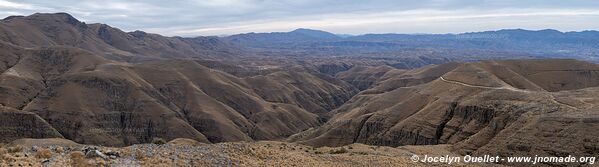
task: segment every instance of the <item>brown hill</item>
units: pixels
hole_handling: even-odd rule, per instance
[[[418,144],[440,144],[445,143],[454,144],[456,150],[463,152],[472,152],[476,154],[494,154],[499,151],[500,156],[515,155],[565,155],[570,154],[591,155],[596,153],[597,146],[592,144],[599,140],[595,134],[599,123],[599,118],[596,98],[591,95],[599,93],[596,88],[599,65],[571,60],[519,60],[517,61],[487,61],[476,63],[447,64],[422,68],[398,73],[388,72],[372,88],[362,92],[334,111],[331,120],[321,127],[306,133],[298,140],[302,143],[318,146],[337,146],[355,143],[392,146]]]
[[[109,145],[125,145],[148,142],[154,137],[170,139],[183,137],[205,142],[215,142],[249,140],[266,140],[281,139],[298,132],[321,124],[319,116],[311,112],[325,112],[325,107],[332,108],[341,104],[356,92],[353,87],[331,78],[326,79],[308,73],[290,72],[279,72],[273,75],[283,74],[289,77],[239,78],[226,73],[205,67],[193,61],[181,60],[170,60],[150,61],[134,64],[112,61],[77,48],[65,47],[52,47],[41,49],[25,49],[3,43],[2,68],[3,72],[0,76],[0,105],[33,113],[32,118],[37,114],[42,118],[40,122],[45,122],[58,131],[56,135],[32,134],[15,135],[9,139],[21,137],[57,137],[61,136],[82,143]],[[299,81],[309,80],[314,82],[295,86],[289,84],[290,78]],[[306,97],[322,97],[323,101],[300,101]],[[267,97],[303,97],[286,99],[279,101]],[[281,91],[270,90],[271,85],[278,85]],[[5,131],[6,135],[16,132]]]
[[[49,14],[41,13],[37,13],[32,15],[23,17],[9,17],[0,21],[0,40],[7,42],[7,43],[27,48],[57,46],[67,46],[80,48],[109,59],[129,61],[135,61],[160,58],[188,58],[193,57],[219,59],[239,55],[239,48],[232,46],[221,41],[216,37],[198,37],[194,38],[166,37],[155,34],[151,34],[140,31],[130,32],[128,33],[104,24],[87,24],[80,21],[68,14],[64,13]]]
[[[349,70],[338,73],[334,76],[337,78],[347,82],[353,85],[360,90],[366,90],[380,78],[388,72],[394,70],[395,68],[388,66],[378,66],[372,67],[362,66],[358,66],[352,68]]]
[[[263,98],[268,101],[274,102],[295,104],[309,111],[319,115],[323,115],[332,110],[340,106],[358,92],[352,86],[343,82],[329,77],[325,75],[312,74],[308,72],[296,71],[280,71],[264,75],[250,77],[246,79],[253,87],[256,92]]]

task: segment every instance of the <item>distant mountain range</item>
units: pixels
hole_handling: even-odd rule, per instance
[[[336,35],[325,31],[305,29],[299,29],[289,32],[259,33],[252,33],[233,35],[224,38],[235,44],[250,47],[264,49],[297,50],[309,50],[313,52],[331,52],[331,50],[350,50],[354,53],[377,52],[395,52],[405,50],[418,48],[437,49],[467,49],[501,51],[516,53],[525,53],[545,57],[574,58],[584,60],[599,61],[599,31],[565,32],[550,29],[537,31],[518,29],[510,29],[494,31],[475,32],[456,34],[369,34],[353,36],[341,35]],[[334,55],[339,55],[333,52]]]

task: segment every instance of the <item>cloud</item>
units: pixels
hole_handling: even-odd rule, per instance
[[[295,17],[289,17],[284,20],[274,19],[270,20],[248,21],[237,22],[201,27],[188,26],[152,29],[153,32],[168,33],[180,35],[209,34],[233,34],[243,32],[259,32],[288,31],[300,27],[327,30],[338,33],[356,34],[371,33],[387,33],[391,32],[410,33],[452,33],[470,31],[480,31],[493,29],[510,28],[523,28],[538,29],[555,28],[567,30],[573,30],[584,29],[588,24],[583,24],[587,20],[581,20],[581,22],[576,24],[570,24],[570,28],[561,26],[556,27],[550,23],[562,23],[566,20],[571,20],[575,18],[599,18],[599,10],[569,10],[561,9],[557,10],[551,9],[521,9],[483,10],[452,10],[420,9],[418,10],[412,10],[392,12],[351,13],[320,15],[307,15]],[[594,28],[599,26],[599,24],[589,24]],[[541,18],[545,18],[541,24],[539,24]],[[531,22],[526,25],[521,22]],[[577,26],[583,26],[583,28],[577,28]]]
[[[0,8],[6,9],[4,8],[21,9],[33,9],[33,6],[29,4],[19,3],[13,2],[2,0],[0,0]]]
[[[29,0],[17,1],[0,0],[0,15],[29,14],[36,12],[69,12],[78,18],[87,22],[99,22],[109,24],[127,31],[140,30],[167,35],[179,35],[186,36],[231,34],[249,32],[287,31],[300,27],[322,29],[338,33],[360,34],[365,33],[443,33],[486,30],[504,28],[525,28],[534,29],[553,28],[563,30],[598,29],[599,23],[594,23],[599,17],[599,1],[574,0],[570,1],[544,0],[483,0],[422,0],[418,1],[400,0],[372,0],[367,2],[360,0],[187,0],[173,1],[151,0],[90,0],[86,1],[66,0],[47,1],[43,0]]]

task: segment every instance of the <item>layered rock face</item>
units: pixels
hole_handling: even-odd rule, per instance
[[[598,125],[597,98],[591,96],[598,93],[596,87],[599,71],[599,65],[571,60],[520,60],[518,61],[485,61],[477,63],[457,63],[426,67],[414,70],[397,72],[389,71],[370,89],[363,91],[339,108],[333,111],[331,120],[321,127],[306,133],[292,140],[316,146],[338,146],[357,142],[366,144],[395,146],[416,144],[421,145],[449,143],[454,145],[455,150],[464,153],[487,154],[498,152],[502,155],[529,155],[534,152],[543,155],[562,155],[566,153],[574,153],[580,155],[591,155],[597,153],[597,146],[592,143],[599,139],[596,135]],[[562,78],[553,76],[566,76]]]
[[[0,134],[3,136],[0,138],[0,142],[7,143],[17,139],[24,138],[62,138],[63,136],[43,119],[37,115],[33,113],[20,111],[6,107],[0,107]]]

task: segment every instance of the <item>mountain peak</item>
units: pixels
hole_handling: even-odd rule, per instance
[[[13,15],[11,16],[9,16],[3,19],[3,21],[7,21],[18,18],[22,18],[26,16]]]
[[[290,32],[327,32],[325,31],[312,29],[304,28],[298,28],[292,31]]]
[[[339,38],[340,37],[332,33],[320,30],[309,29],[305,28],[299,28],[289,32],[292,33],[297,33],[305,35],[316,38],[320,38],[329,39]]]
[[[50,20],[54,20],[64,22],[73,25],[79,25],[84,23],[80,21],[71,15],[67,13],[61,12],[57,13],[36,13],[29,16],[23,17],[27,19],[43,20],[45,21]]]
[[[527,33],[535,32],[546,33],[563,33],[563,32],[553,29],[549,29],[535,30],[519,29],[501,29],[494,32],[510,32]]]

